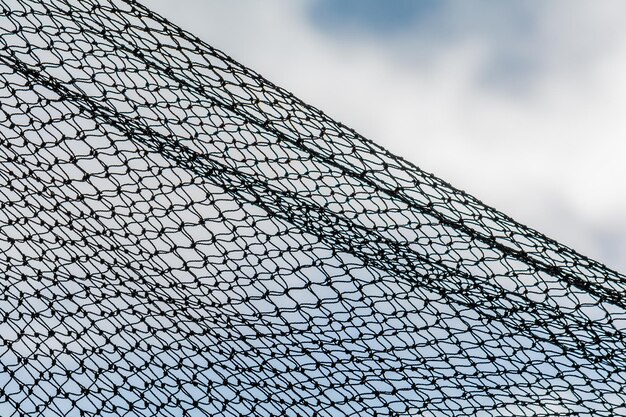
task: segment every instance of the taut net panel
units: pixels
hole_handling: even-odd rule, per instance
[[[526,227],[374,144],[139,4],[122,0],[0,0],[0,416],[517,416],[626,416],[625,277]]]

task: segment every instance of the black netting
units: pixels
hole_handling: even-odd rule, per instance
[[[522,225],[381,148],[132,0],[0,0],[0,415],[5,416],[507,416],[626,415],[626,278]]]

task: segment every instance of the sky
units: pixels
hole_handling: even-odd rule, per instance
[[[525,224],[621,272],[626,272],[626,27],[626,2],[609,0],[590,2],[574,0],[528,1],[446,0],[150,0],[144,4],[251,68],[374,141]]]

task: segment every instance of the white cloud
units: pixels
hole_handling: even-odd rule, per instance
[[[614,1],[529,3],[522,11],[527,22],[511,31],[505,19],[515,19],[515,13],[489,8],[489,2],[473,2],[483,8],[471,12],[465,2],[454,2],[441,26],[451,33],[437,32],[436,25],[408,30],[390,37],[363,36],[329,33],[314,27],[307,16],[311,3],[306,1],[151,0],[149,6],[233,57],[370,138],[521,221],[617,269],[626,270],[626,122],[626,25],[622,25],[626,3]]]

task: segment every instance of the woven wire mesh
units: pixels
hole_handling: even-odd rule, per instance
[[[603,416],[626,415],[625,277],[515,221],[374,144],[136,2],[123,0],[0,0],[0,416],[329,416]]]

